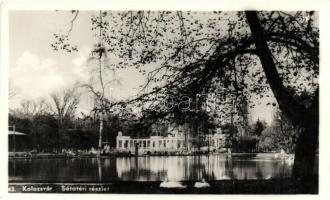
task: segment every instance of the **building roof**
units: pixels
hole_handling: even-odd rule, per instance
[[[15,131],[8,131],[8,135],[23,135],[21,136],[26,135],[28,134],[26,134],[21,132]]]

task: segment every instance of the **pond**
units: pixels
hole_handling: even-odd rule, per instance
[[[199,180],[202,178],[209,180],[248,179],[265,179],[290,177],[293,164],[293,157],[283,159],[272,156],[264,156],[260,157],[254,156],[235,156],[228,158],[223,155],[207,155],[202,156],[163,156],[129,157],[82,158],[50,159],[9,159],[9,182],[21,181],[28,182],[81,182],[134,181],[161,181],[166,179],[171,180],[183,181],[188,180]]]

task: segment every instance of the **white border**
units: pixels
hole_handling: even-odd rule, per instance
[[[330,147],[330,137],[328,131],[330,122],[328,119],[330,111],[330,106],[328,105],[330,92],[330,64],[329,60],[330,54],[329,29],[330,25],[329,21],[330,17],[330,2],[325,0],[220,0],[127,0],[72,0],[68,1],[60,0],[7,0],[1,1],[1,29],[0,86],[0,130],[1,136],[0,143],[0,197],[11,199],[64,199],[90,199],[95,197],[99,199],[107,199],[111,198],[120,199],[135,199],[139,198],[148,199],[165,199],[169,198],[182,199],[213,199],[217,198],[226,199],[272,199],[276,198],[293,199],[330,199]],[[199,11],[206,10],[243,10],[247,9],[268,10],[316,10],[320,12],[320,44],[321,48],[320,61],[320,156],[319,195],[257,195],[169,195],[126,195],[104,194],[86,194],[82,195],[56,194],[7,194],[8,170],[7,135],[8,113],[8,44],[8,14],[10,10],[56,10],[70,10],[74,9],[85,10],[97,10],[101,9],[118,10],[195,10]]]

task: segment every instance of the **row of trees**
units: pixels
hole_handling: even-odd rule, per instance
[[[223,132],[228,135],[226,142],[226,147],[232,148],[232,152],[279,152],[283,150],[287,153],[295,153],[295,146],[298,134],[297,127],[293,126],[291,122],[286,118],[280,110],[277,110],[274,115],[271,124],[267,124],[266,122],[259,119],[255,122],[251,122],[246,126],[244,128],[240,125],[225,124],[222,128]]]
[[[23,136],[25,141],[25,148],[29,150],[44,151],[50,152],[59,151],[63,148],[73,148],[77,147],[82,148],[90,148],[93,144],[96,137],[93,129],[94,123],[90,121],[82,123],[77,119],[77,107],[80,101],[80,95],[78,92],[77,88],[73,88],[53,93],[44,99],[40,100],[22,100],[18,108],[10,110],[9,115],[9,126],[15,126],[15,131],[20,131],[27,134],[27,136]],[[23,147],[17,147],[18,149]]]
[[[49,102],[43,100],[39,101],[27,100],[22,101],[20,107],[10,112],[9,119],[9,123],[16,126],[16,131],[20,131],[28,134],[22,146],[17,148],[23,150],[35,150],[39,152],[56,152],[62,149],[89,149],[98,147],[99,135],[99,117],[83,115],[78,117],[76,107],[79,100],[79,95],[75,94],[72,90],[67,90],[60,93],[52,94]],[[228,135],[225,147],[232,148],[232,152],[263,152],[278,151],[282,149],[289,153],[293,153],[297,135],[297,131],[279,110],[274,116],[273,122],[270,126],[265,122],[258,119],[255,123],[249,124],[243,135],[238,129],[240,126],[228,123],[220,126],[224,134]],[[159,122],[146,129],[140,121],[128,115],[118,114],[110,114],[109,112],[104,115],[104,137],[101,143],[107,142],[111,147],[115,147],[115,137],[119,131],[124,131],[125,135],[129,135],[133,137],[148,137],[152,134],[167,136],[169,124],[165,121]],[[203,135],[211,132],[215,132],[215,126],[209,123],[202,123],[201,117],[196,120],[192,119],[182,126],[185,134],[189,128],[190,137],[203,138]],[[194,146],[198,147],[205,146],[205,141],[195,141]],[[211,119],[206,119],[203,121],[208,121]]]

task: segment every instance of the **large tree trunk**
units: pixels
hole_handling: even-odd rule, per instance
[[[267,42],[256,11],[246,11],[247,20],[251,30],[252,36],[253,36],[257,52],[268,82],[281,109],[290,120],[295,124],[303,128],[300,134],[296,145],[295,160],[293,171],[293,176],[297,178],[302,179],[309,183],[313,183],[313,174],[315,159],[315,155],[318,133],[318,98],[315,99],[314,106],[307,110],[304,105],[293,97],[284,86],[281,78],[278,73],[270,50],[267,44]]]
[[[296,144],[294,165],[293,168],[293,177],[300,178],[302,183],[301,186],[301,190],[310,193],[316,193],[317,191],[313,190],[318,187],[309,187],[312,185],[317,185],[317,178],[314,172],[318,172],[318,169],[315,168],[316,158],[316,153],[318,141],[319,123],[319,107],[318,100],[319,102],[318,94],[318,90],[316,93],[316,97],[311,107],[313,109],[311,116],[305,116],[300,126],[303,127],[301,131],[300,135]]]
[[[300,190],[309,193],[315,193],[315,187],[311,187],[311,185],[317,185],[317,179],[314,174],[315,168],[315,157],[316,151],[317,135],[314,130],[310,128],[303,128],[296,144],[294,164],[292,173],[293,177],[294,177],[301,181]]]

